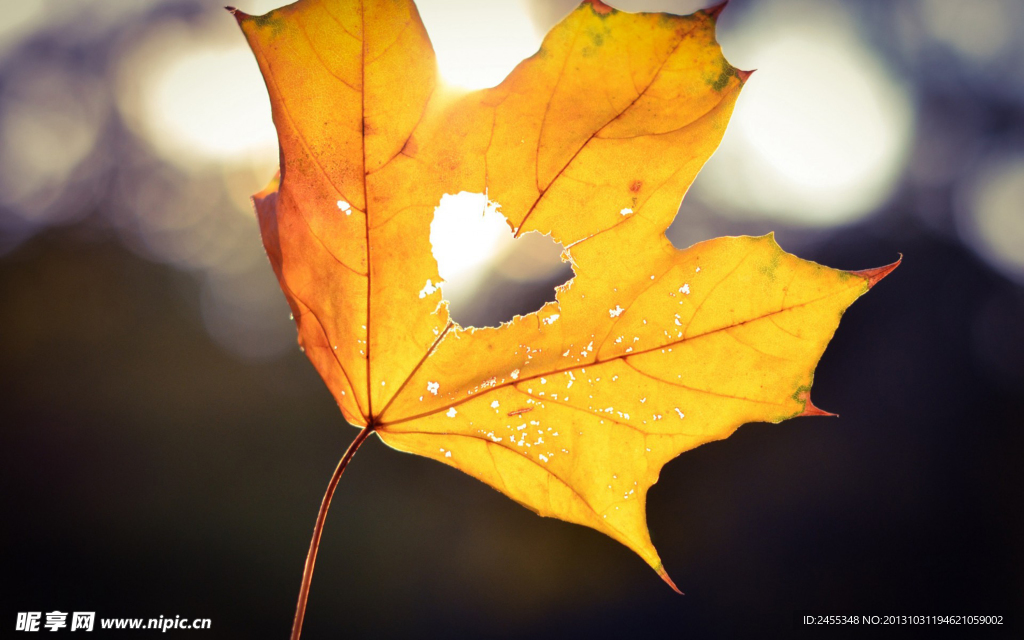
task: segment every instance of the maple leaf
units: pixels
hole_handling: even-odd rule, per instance
[[[713,33],[720,6],[688,16],[622,13],[596,0],[583,3],[545,37],[541,49],[492,89],[460,94],[438,83],[434,51],[411,0],[302,1],[258,18],[235,12],[267,82],[280,143],[280,178],[254,197],[265,247],[297,323],[300,343],[336,399],[347,421],[363,429],[355,446],[373,432],[394,449],[430,457],[474,476],[539,514],[593,527],[634,550],[672,586],[648,534],[644,500],[664,464],[684,451],[728,436],[743,423],[823,414],[809,400],[813,370],[848,306],[897,265],[857,273],[834,270],[784,253],[771,236],[718,238],[678,251],[664,235],[688,186],[719,143],[746,77],[724,59]],[[481,192],[500,205],[515,235],[537,230],[562,244],[575,275],[543,309],[494,328],[463,328],[450,319],[429,239],[431,220],[443,194]]]

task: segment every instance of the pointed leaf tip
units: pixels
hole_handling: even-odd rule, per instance
[[[797,417],[816,416],[839,417],[837,414],[823,410],[813,404],[809,397],[808,397],[805,404],[804,409]]]
[[[706,15],[713,20],[717,20],[718,17],[722,12],[728,4],[729,0],[724,0],[724,1],[703,10]]]
[[[849,272],[850,273],[867,279],[868,289],[872,288],[880,281],[897,268],[902,263],[902,254],[900,254],[899,259],[895,262],[888,265],[876,268]]]
[[[757,70],[755,69],[745,71],[743,70],[737,70],[736,73],[739,78],[741,82],[745,83],[750,76]]]
[[[240,23],[245,19],[250,17],[249,15],[233,6],[228,5],[224,7],[228,12],[232,14],[235,19]]]
[[[838,415],[821,409],[814,405],[811,399],[809,390],[804,388],[796,397],[797,400],[804,402],[804,409],[793,417],[819,416],[838,417]]]
[[[680,595],[685,595],[682,591],[678,589],[678,588],[662,566],[659,566],[656,571],[663,581],[669,585],[674,591]]]
[[[598,14],[605,15],[612,13],[615,9],[600,0],[582,0],[586,4],[590,4],[593,11]]]

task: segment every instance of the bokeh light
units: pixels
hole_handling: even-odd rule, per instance
[[[2,55],[46,20],[46,11],[48,3],[44,0],[40,0],[33,2],[0,2],[0,7],[3,11],[4,19],[0,21],[0,55]]]
[[[1012,42],[1015,35],[1013,13],[1020,10],[1019,3],[1012,0],[975,0],[969,3],[946,0],[920,0],[919,14],[925,27],[936,41],[966,56],[982,61],[989,60],[1004,52]]]
[[[162,157],[187,169],[201,162],[248,163],[259,157],[276,163],[277,139],[271,117],[270,102],[257,66],[251,52],[232,22],[219,17],[211,25],[196,25],[173,21],[165,22],[144,35],[123,59],[118,70],[119,104],[132,128],[151,144]]]
[[[538,50],[542,35],[529,19],[523,0],[489,0],[483,3],[478,0],[424,0],[417,3],[422,20],[431,38],[437,59],[440,75],[446,83],[465,89],[480,89],[498,85],[518,63]]]
[[[1018,282],[1024,283],[1024,153],[1009,155],[1005,154],[983,161],[975,176],[964,184],[958,198],[958,228],[968,244],[995,267]]]
[[[89,155],[101,134],[108,107],[107,98],[93,78],[57,64],[38,63],[24,65],[7,78],[8,85],[3,96],[3,108],[0,117],[0,135],[5,142],[0,148],[0,161],[4,169],[0,174],[0,200],[23,217],[36,224],[44,224],[62,212],[50,207],[62,194],[74,171]]]
[[[751,217],[765,216],[793,224],[829,226],[847,223],[873,212],[890,194],[907,156],[912,129],[911,97],[859,36],[847,11],[832,3],[771,2],[756,6],[738,26],[720,29],[719,38],[734,66],[758,69],[747,84],[721,146],[695,185],[698,196],[725,212]]]

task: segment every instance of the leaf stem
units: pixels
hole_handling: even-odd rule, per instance
[[[301,633],[316,557],[328,510],[334,493],[345,469],[359,448],[374,430],[372,425],[363,428],[346,450],[332,476],[325,493],[318,514],[304,568],[297,606],[291,634],[291,640],[300,640]]]

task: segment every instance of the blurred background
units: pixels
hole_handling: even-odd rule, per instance
[[[370,442],[355,458],[333,503],[313,583],[305,637],[598,637],[666,633],[695,637],[789,637],[797,610],[1004,615],[1007,625],[963,631],[957,637],[1020,637],[1024,592],[1024,44],[1024,5],[1014,0],[734,0],[719,19],[719,40],[734,66],[757,70],[745,88],[722,146],[697,179],[668,235],[680,247],[715,236],[774,232],[784,249],[831,266],[855,270],[887,264],[904,254],[904,266],[851,308],[816,372],[815,403],[842,416],[745,427],[730,439],[687,453],[667,466],[649,496],[649,525],[666,567],[688,596],[675,596],[627,549],[588,529],[538,517],[466,475]],[[0,0],[0,509],[0,628],[12,628],[16,611],[96,611],[99,617],[211,617],[216,638],[283,638],[288,633],[309,536],[322,493],[338,458],[354,435],[295,341],[295,330],[261,245],[248,197],[268,181],[276,166],[276,140],[262,79],[233,19],[207,0]],[[468,88],[494,86],[575,3],[571,0],[421,0],[420,7],[446,82]],[[457,229],[449,229],[444,259],[457,321],[490,325],[539,307],[570,274],[543,242],[513,251],[497,233],[473,238],[485,251],[467,252]],[[621,9],[688,13],[707,4],[678,0],[619,0]],[[261,14],[282,2],[234,0],[247,13]]]

